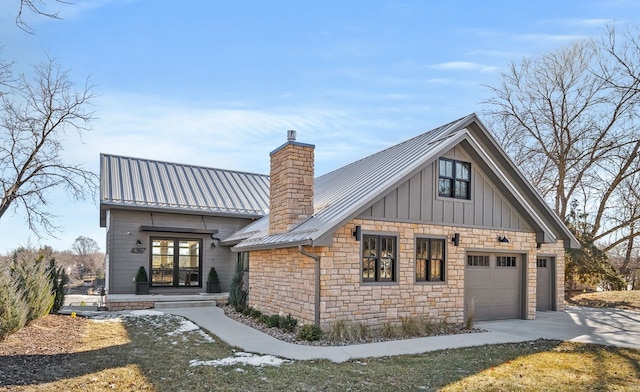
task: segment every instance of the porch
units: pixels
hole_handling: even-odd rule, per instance
[[[222,293],[206,293],[184,294],[169,295],[159,294],[140,295],[130,294],[110,294],[106,295],[105,304],[109,311],[151,309],[183,308],[188,307],[201,307],[221,305],[226,304],[229,296],[227,291]]]

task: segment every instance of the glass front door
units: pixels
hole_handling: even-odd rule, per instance
[[[151,285],[154,287],[191,287],[189,286],[201,287],[201,240],[197,239],[161,238],[152,238],[151,271]]]

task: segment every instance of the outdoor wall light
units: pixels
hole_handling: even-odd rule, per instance
[[[510,242],[508,238],[505,236],[498,236],[498,242],[504,243],[508,243]]]
[[[221,240],[212,236],[212,240],[211,247],[214,248],[218,247],[220,243]]]
[[[138,239],[136,242],[137,247],[138,246],[141,246],[142,244],[141,240]]]
[[[354,229],[353,233],[352,233],[356,240],[357,241],[361,241],[362,237],[362,233],[361,226],[355,226],[355,231]]]
[[[455,246],[459,246],[460,238],[460,233],[454,233],[454,235],[451,239],[451,240],[454,245]]]

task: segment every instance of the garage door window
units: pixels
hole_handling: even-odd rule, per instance
[[[445,258],[444,251],[445,245],[443,239],[416,238],[416,281],[445,281]]]
[[[467,258],[467,265],[469,266],[482,267],[489,267],[489,255],[468,255]]]
[[[496,260],[496,267],[516,267],[516,257],[514,256],[498,256]]]

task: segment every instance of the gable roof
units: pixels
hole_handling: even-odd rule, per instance
[[[333,232],[361,213],[366,208],[453,147],[461,143],[468,143],[486,170],[493,174],[503,190],[510,194],[510,200],[528,212],[538,235],[538,242],[555,242],[558,238],[565,240],[565,247],[579,247],[575,238],[529,183],[482,124],[474,113],[439,127],[319,177],[315,180],[314,199],[314,214],[288,232],[268,235],[268,216],[247,226],[223,241],[227,244],[235,244],[234,250],[242,251],[304,245],[313,246],[330,245]]]
[[[101,226],[105,225],[106,210],[112,207],[210,215],[257,218],[267,215],[269,206],[269,176],[233,171],[105,154],[100,155],[100,216]]]

